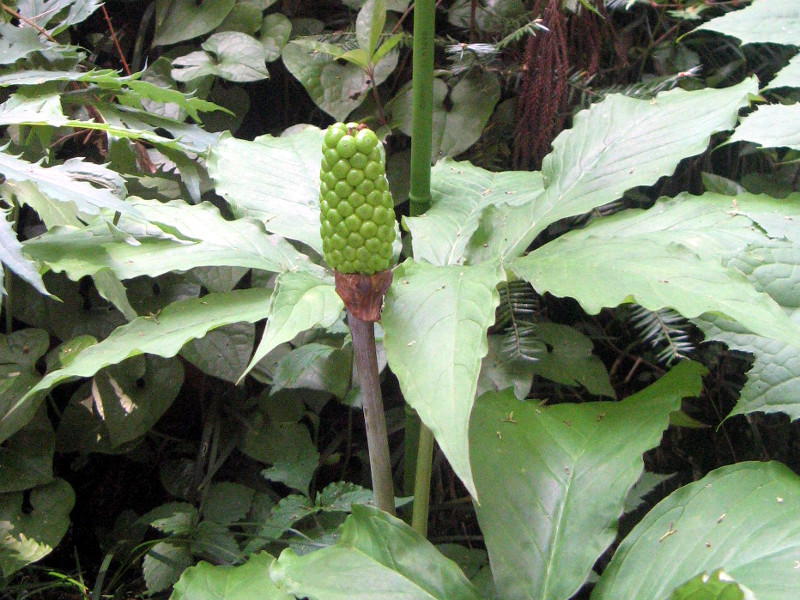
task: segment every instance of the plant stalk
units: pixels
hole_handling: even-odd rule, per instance
[[[414,22],[412,92],[413,99],[412,114],[412,136],[410,178],[410,216],[422,215],[431,205],[430,181],[431,177],[432,122],[435,16],[435,0],[416,0],[414,7]],[[420,424],[415,466],[407,459],[406,468],[415,468],[414,499],[411,528],[426,537],[429,508],[430,484],[434,442],[433,434],[424,424]],[[417,428],[406,426],[407,433]],[[415,443],[412,438],[408,443]]]
[[[352,335],[354,358],[360,382],[364,416],[365,420],[373,489],[377,507],[395,516],[395,506],[390,453],[383,404],[381,394],[374,331],[374,323],[361,320],[348,309],[348,321]]]

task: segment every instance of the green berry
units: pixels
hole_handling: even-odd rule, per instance
[[[335,123],[324,134],[320,178],[320,229],[325,259],[331,267],[342,273],[358,273],[368,275],[388,268],[392,257],[392,245],[395,239],[395,220],[393,202],[385,174],[385,159],[380,142],[374,132],[356,123]]]

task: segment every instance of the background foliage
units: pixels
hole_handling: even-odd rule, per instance
[[[423,216],[409,216],[407,198],[411,116],[410,3],[406,0],[224,0],[97,3],[91,0],[18,1],[1,9],[0,52],[2,327],[0,342],[0,556],[4,597],[75,597],[272,598],[532,598],[541,599],[796,598],[800,589],[800,540],[796,528],[800,354],[800,196],[797,34],[800,8],[794,1],[706,2],[459,0],[437,3],[432,162],[433,207]],[[404,238],[378,334],[400,516],[409,500],[406,412],[411,406],[438,442],[429,538],[373,507],[350,335],[331,273],[320,259],[318,198],[321,126],[344,119],[364,120],[386,140],[389,177]]]

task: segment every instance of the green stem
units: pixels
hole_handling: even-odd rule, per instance
[[[416,216],[422,214],[429,208],[431,199],[430,192],[430,173],[431,169],[433,86],[435,7],[435,0],[417,0],[414,5],[414,20],[412,93],[413,97],[412,116],[412,139],[410,173],[410,216]]]
[[[352,334],[354,358],[360,381],[363,409],[365,421],[372,479],[372,485],[376,502],[378,508],[393,515],[395,514],[394,494],[391,467],[391,460],[383,404],[381,394],[374,331],[374,323],[361,320],[348,310],[348,323]]]
[[[433,88],[435,14],[435,0],[416,0],[414,7],[413,77],[412,138],[410,176],[410,216],[422,215],[430,206],[431,200],[430,184],[431,174]],[[421,423],[416,459],[412,527],[424,537],[427,533],[431,473],[434,441],[432,432]],[[411,460],[407,462],[406,468],[412,468]],[[415,428],[407,427],[406,431],[410,432]]]

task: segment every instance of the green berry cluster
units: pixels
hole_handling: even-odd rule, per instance
[[[374,132],[356,123],[336,123],[327,129],[323,142],[320,178],[321,233],[325,261],[333,268],[342,273],[356,273],[368,275],[388,269],[392,253],[392,244],[395,238],[395,219],[392,198],[385,175],[385,162],[379,140]]]

